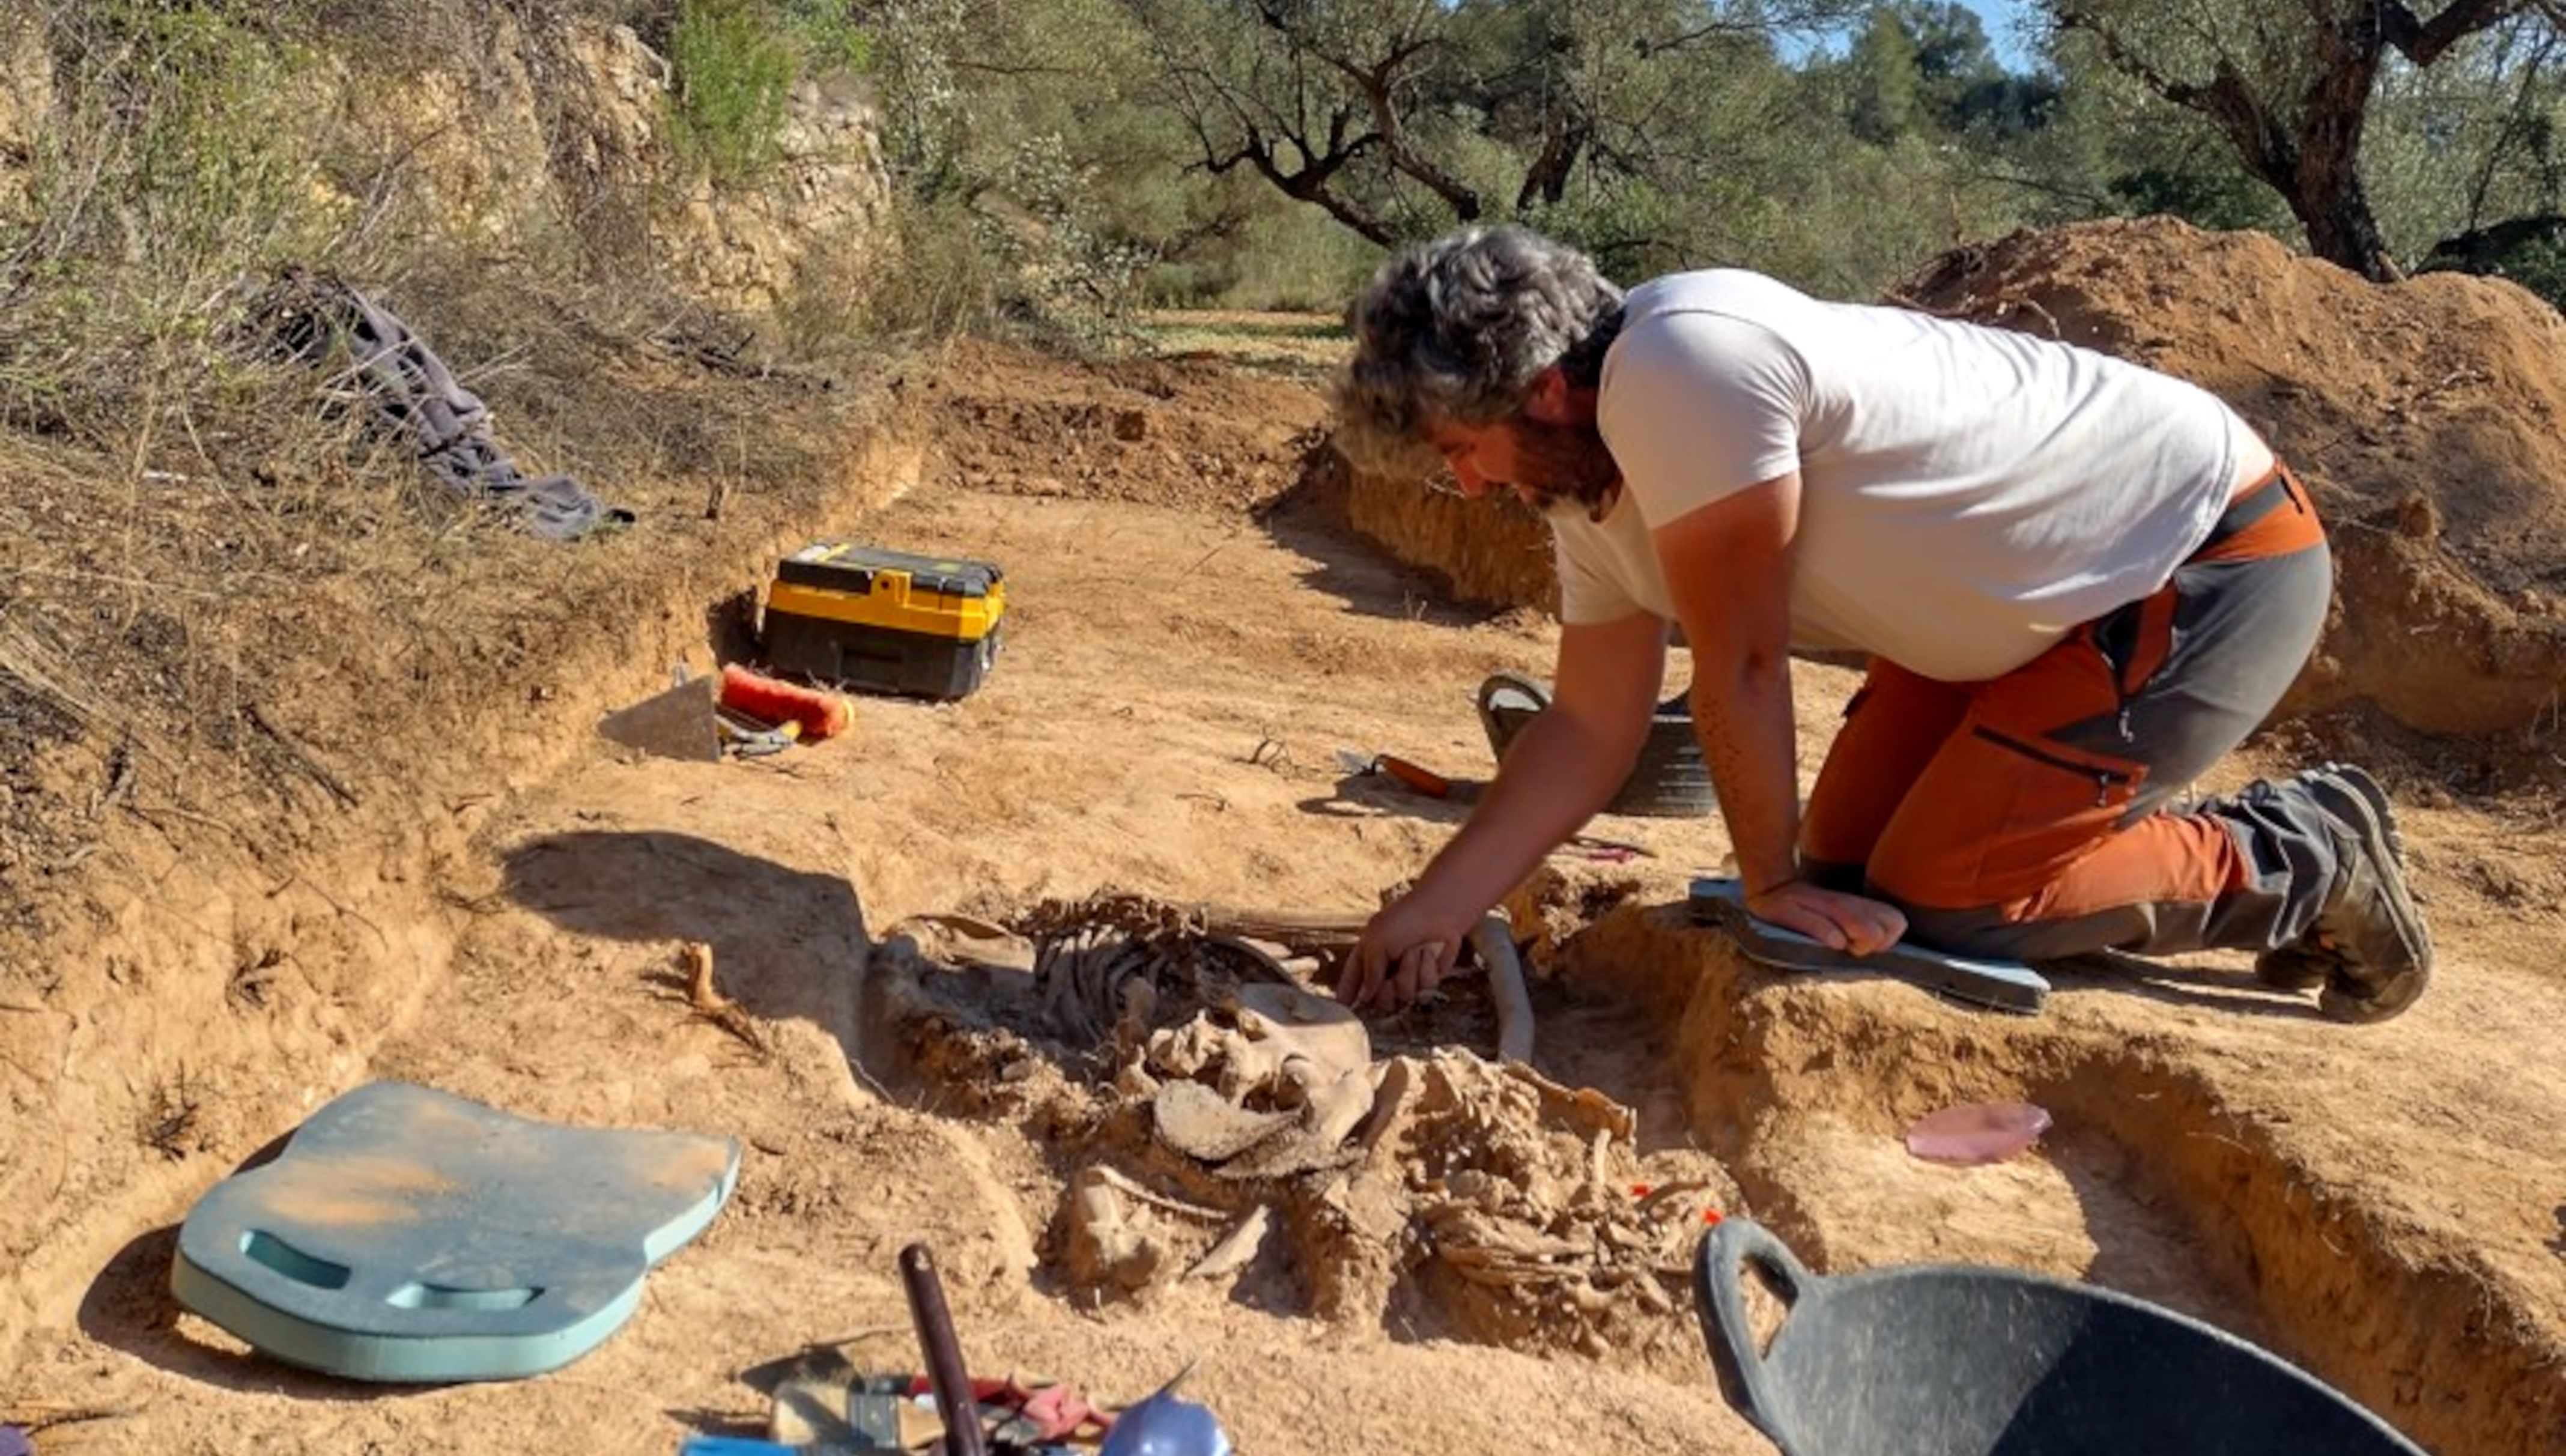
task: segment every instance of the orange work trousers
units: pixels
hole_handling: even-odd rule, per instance
[[[2287,944],[2305,931],[2334,875],[2314,808],[2276,814],[2268,797],[2247,804],[2210,800],[2171,813],[2171,800],[2266,719],[2314,650],[2332,594],[2331,558],[2313,505],[2294,472],[2283,467],[2236,498],[2206,542],[2156,593],[2076,628],[2041,656],[1998,678],[1969,684],[1937,681],[1875,658],[1825,762],[1804,818],[1801,850],[1811,879],[1888,899],[1910,915],[1912,939],[1947,950],[2041,961],[2108,948],[2145,953]]]

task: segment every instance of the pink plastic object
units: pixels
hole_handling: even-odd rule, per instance
[[[1906,1143],[1914,1156],[1933,1162],[1971,1166],[1999,1161],[2027,1149],[2053,1124],[2050,1114],[2039,1106],[2018,1102],[1964,1104],[1939,1110],[1921,1118],[1909,1130]]]

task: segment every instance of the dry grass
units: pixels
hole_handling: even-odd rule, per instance
[[[551,189],[527,196],[506,237],[453,229],[403,151],[346,125],[351,64],[382,80],[480,64],[445,43],[492,22],[484,8],[449,0],[392,9],[369,0],[300,0],[260,7],[133,0],[42,0],[35,16],[54,62],[53,114],[25,167],[25,203],[0,219],[0,868],[22,889],[84,859],[101,840],[108,793],[215,827],[277,807],[348,808],[424,714],[558,660],[566,639],[636,606],[638,542],[538,542],[447,490],[416,463],[414,441],[378,435],[343,354],[308,363],[279,350],[269,308],[277,278],[295,268],[343,279],[399,315],[492,409],[497,438],[530,476],[564,471],[654,525],[698,519],[715,485],[737,510],[826,481],[865,386],[860,367],[831,372],[823,350],[852,351],[841,330],[766,328],[802,346],[800,361],[778,357],[751,325],[686,300],[663,281],[642,233],[606,223],[648,200],[587,169],[579,118],[553,116]],[[0,937],[40,931],[26,892],[0,896]],[[322,21],[389,39],[356,52],[317,50]],[[529,66],[561,49],[537,34]]]
[[[1262,314],[1231,311],[1167,310],[1150,312],[1140,321],[1140,332],[1155,352],[1164,356],[1212,356],[1251,366],[1290,372],[1324,371],[1335,367],[1345,357],[1349,344],[1342,319],[1322,314]]]

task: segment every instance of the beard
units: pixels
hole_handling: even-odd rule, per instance
[[[1572,501],[1599,522],[1609,513],[1618,498],[1622,479],[1620,470],[1600,435],[1590,426],[1552,424],[1519,417],[1512,422],[1518,492],[1528,495],[1537,509],[1546,512]]]

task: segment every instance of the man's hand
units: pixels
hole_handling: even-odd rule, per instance
[[[1357,945],[1347,954],[1336,989],[1339,1000],[1355,1008],[1376,1005],[1391,1013],[1413,1004],[1450,975],[1467,934],[1483,916],[1484,909],[1449,905],[1413,892],[1380,911],[1367,925]]]
[[[1498,772],[1460,831],[1437,853],[1407,894],[1375,916],[1342,966],[1337,992],[1351,1006],[1377,1005],[1394,1011],[1411,1004],[1449,975],[1469,931],[1550,851],[1602,808],[1626,777],[1647,735],[1664,664],[1665,623],[1635,611],[1613,622],[1566,624],[1560,633],[1556,694],[1508,746]]]
[[[1762,921],[1806,935],[1833,949],[1861,956],[1884,950],[1897,943],[1907,928],[1906,916],[1894,905],[1848,893],[1824,889],[1798,879],[1789,879],[1747,898],[1747,909]]]

